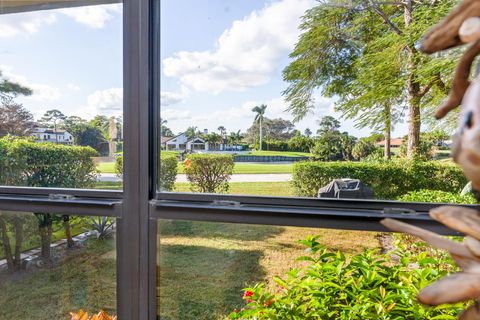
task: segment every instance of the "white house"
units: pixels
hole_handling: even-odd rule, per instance
[[[58,129],[57,130],[46,128],[35,128],[31,134],[35,139],[36,142],[51,142],[63,144],[73,144],[74,140],[73,136],[67,131]]]
[[[209,143],[203,139],[199,137],[195,137],[194,139],[188,139],[185,133],[182,133],[178,135],[173,137],[161,137],[161,142],[165,149],[171,151],[183,151],[187,150],[196,151],[209,151]]]

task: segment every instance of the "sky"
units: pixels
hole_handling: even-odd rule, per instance
[[[176,134],[194,125],[200,130],[216,131],[219,126],[225,126],[229,132],[247,129],[252,123],[255,114],[250,109],[259,104],[267,104],[266,117],[292,119],[282,94],[289,84],[282,81],[282,70],[290,61],[288,55],[293,49],[300,33],[298,27],[305,11],[315,5],[315,0],[161,0],[161,116],[168,121],[168,125]],[[110,4],[85,7],[0,15],[0,69],[4,76],[32,88],[34,95],[17,99],[39,119],[49,109],[60,109],[66,116],[77,115],[88,119],[98,114],[119,116],[122,112],[122,4]],[[316,132],[318,118],[327,115],[341,117],[333,111],[333,101],[316,93],[315,110],[295,126],[303,132],[307,127]],[[342,130],[359,137],[369,135],[370,129],[355,129],[353,121],[341,120]],[[394,136],[406,133],[406,124],[397,126]]]

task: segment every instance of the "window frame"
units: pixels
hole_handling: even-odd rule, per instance
[[[11,210],[20,212],[49,212],[83,216],[98,215],[117,218],[117,313],[120,319],[156,319],[157,253],[157,220],[170,219],[238,223],[331,228],[353,230],[388,231],[379,222],[382,218],[392,217],[448,235],[459,234],[433,221],[427,214],[428,210],[439,205],[430,203],[409,203],[393,201],[359,200],[342,200],[299,198],[157,192],[157,181],[159,164],[160,140],[160,0],[123,0],[123,19],[124,151],[124,191],[40,188],[0,186],[0,210]],[[71,1],[61,1],[49,8],[57,8],[67,5],[72,5]],[[91,5],[91,1],[81,0],[74,5]],[[46,8],[30,6],[21,9],[26,11]],[[64,194],[72,195],[73,199],[61,198]],[[114,3],[114,0],[103,0],[97,2]]]

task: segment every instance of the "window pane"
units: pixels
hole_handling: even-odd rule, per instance
[[[122,32],[122,4],[109,1],[90,1],[88,6],[84,6],[85,1],[65,1],[62,8],[58,1],[0,1],[0,60],[0,162],[0,185],[69,188],[121,188],[121,180],[115,173],[115,160],[122,152],[123,139],[122,120],[123,111]]]
[[[458,305],[444,309],[421,306],[414,301],[418,290],[448,272],[455,270],[453,261],[443,252],[434,250],[412,238],[396,234],[311,228],[266,226],[172,220],[162,220],[158,222],[157,281],[157,311],[160,319],[228,319],[260,319],[395,319],[400,318],[431,319],[437,316],[456,315],[461,310]],[[236,318],[231,315],[235,309],[238,313]],[[412,267],[418,272],[412,274]]]
[[[103,310],[111,314],[116,314],[116,260],[115,237],[115,219],[110,218],[0,211],[0,306],[0,319],[69,319],[69,313],[84,310],[91,314]]]
[[[457,123],[456,114],[441,122],[434,121],[433,112],[446,96],[441,83],[450,83],[452,72],[461,52],[451,52],[430,57],[415,51],[409,56],[404,49],[415,42],[408,37],[402,37],[386,25],[376,10],[353,10],[350,5],[343,6],[329,5],[329,1],[289,0],[267,1],[167,0],[161,2],[161,137],[161,161],[170,164],[160,167],[160,191],[166,191],[333,198],[352,198],[434,202],[470,203],[473,197],[459,195],[468,182],[451,157],[452,136]],[[404,8],[389,4],[381,4],[389,19],[397,21],[400,34],[415,34],[417,40],[453,6],[453,2],[432,13],[430,3],[420,3],[412,8],[411,15],[428,16],[421,26],[403,24]],[[409,81],[420,74],[414,85],[417,91],[411,93]],[[178,157],[177,171],[168,161],[169,157]]]

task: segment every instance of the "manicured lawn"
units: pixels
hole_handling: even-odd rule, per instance
[[[98,170],[102,173],[115,173],[115,162],[102,162],[97,164],[97,170]]]
[[[7,272],[0,275],[0,319],[33,319],[37,320],[64,319],[69,319],[69,312],[81,309],[91,312],[102,309],[114,314],[116,307],[116,267],[114,250],[115,240],[99,241],[91,239],[86,247],[69,250],[59,263],[40,269],[12,274]]]
[[[284,164],[254,163],[235,163],[234,174],[261,174],[284,173],[292,173],[293,164],[291,163]],[[97,169],[102,173],[115,173],[114,162],[104,162],[97,165]],[[179,162],[178,167],[178,174],[184,173],[183,163]]]
[[[259,174],[292,173],[293,167],[292,163],[283,164],[255,163],[243,163],[235,163],[234,174]],[[183,164],[179,163],[178,169],[178,173],[184,173]]]
[[[229,194],[248,195],[278,196],[294,196],[293,188],[289,182],[237,182],[235,183],[229,183],[230,187]],[[175,192],[191,192],[190,187],[190,183],[175,183]]]
[[[310,153],[298,152],[292,152],[274,151],[253,151],[249,152],[249,155],[266,156],[279,156],[298,157],[310,157],[311,155]]]

